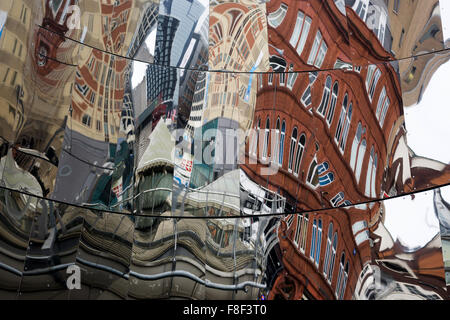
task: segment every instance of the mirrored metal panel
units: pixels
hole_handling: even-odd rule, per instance
[[[0,270],[1,283],[0,288],[0,297],[3,299],[16,299],[18,295],[21,282],[24,271],[27,250],[32,228],[36,208],[38,205],[39,199],[16,192],[1,188],[0,193],[1,216],[0,214],[1,232],[0,240],[1,242],[1,249],[0,253],[1,257]]]
[[[448,11],[445,1],[319,0],[213,0],[127,0],[105,1],[81,0],[8,0],[0,2],[0,296],[9,299],[325,299],[329,300],[448,299],[447,286],[449,282],[446,218],[448,206],[449,164],[446,100],[448,67]]]
[[[23,273],[19,291],[19,299],[37,299],[41,300],[56,299],[68,299],[70,290],[74,289],[76,278],[73,282],[70,278],[74,272],[73,267],[75,263],[83,222],[82,209],[68,206],[41,199],[36,199],[36,206],[34,210],[33,222],[30,239],[28,245]]]

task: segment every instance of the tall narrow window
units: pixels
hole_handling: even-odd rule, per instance
[[[340,116],[339,118],[338,125],[336,130],[335,139],[335,140],[338,145],[341,138],[341,135],[344,124],[347,111],[348,98],[348,94],[346,93],[344,97],[343,103]]]
[[[303,221],[303,216],[304,215],[300,214],[298,215],[297,216],[297,221],[296,230],[294,238],[294,242],[297,247],[298,247],[299,243],[299,239],[301,234],[301,229]]]
[[[337,101],[338,92],[339,88],[338,82],[335,82],[334,87],[333,85],[332,95],[329,112],[328,111],[327,120],[328,126],[330,126],[333,120],[335,109]]]
[[[378,161],[378,156],[379,155],[375,154],[373,166],[372,172],[371,185],[371,196],[372,198],[376,198],[376,176]]]
[[[308,229],[309,221],[309,215],[310,214],[306,213],[303,219],[302,235],[301,236],[300,250],[304,253],[306,248],[307,233]]]
[[[335,232],[333,239],[333,244],[332,249],[330,262],[330,266],[328,272],[328,282],[331,283],[332,279],[335,261],[336,254],[337,250],[337,240],[338,242],[337,236],[337,232]]]
[[[290,40],[290,44],[295,48],[299,56],[301,55],[305,45],[309,32],[312,20],[309,16],[305,16],[305,14],[301,11],[299,11],[297,17],[295,26]]]
[[[273,28],[277,28],[283,21],[285,17],[288,7],[284,4],[282,3],[280,7],[275,11],[269,14],[268,15],[268,21],[269,25],[273,27]]]
[[[260,135],[260,130],[261,120],[262,119],[258,118],[256,130],[254,141],[253,150],[253,155],[256,156],[257,156],[258,144],[259,137]]]
[[[314,262],[316,244],[317,225],[317,220],[315,219],[313,220],[312,233],[311,241],[310,256],[311,260],[313,260]]]
[[[268,155],[269,137],[270,129],[270,122],[269,117],[267,117],[266,122],[265,132],[264,137],[263,154],[262,158],[265,159],[267,159]]]
[[[291,142],[289,156],[288,170],[291,172],[292,172],[293,163],[294,155],[295,150],[297,142],[297,129],[298,128],[294,127],[293,132],[291,138]]]
[[[338,299],[340,297],[340,293],[343,285],[344,271],[345,271],[344,267],[345,261],[345,254],[346,253],[342,252],[339,266],[339,270],[335,294]]]
[[[368,67],[368,71],[366,79],[366,88],[369,95],[370,102],[371,100],[372,102],[376,87],[381,75],[381,71],[375,66],[371,65]]]
[[[352,103],[350,103],[350,105],[344,121],[345,121],[344,126],[343,134],[339,147],[342,152],[344,152],[348,136],[350,126],[352,117]]]
[[[358,151],[357,160],[357,164],[355,173],[355,177],[358,184],[359,184],[360,179],[361,175],[363,162],[364,160],[365,154],[367,147],[367,143],[365,139],[363,139],[359,147]]]
[[[280,166],[282,166],[283,165],[284,149],[285,140],[286,124],[285,120],[283,120],[281,129],[280,144],[279,154],[278,161]]]
[[[390,105],[390,101],[387,97],[383,106],[382,112],[380,118],[380,127],[383,128],[385,119]]]
[[[379,121],[384,101],[386,97],[386,87],[383,87],[379,97],[376,112],[376,116]]]
[[[295,217],[296,216],[292,214],[290,215],[289,215],[286,221],[287,227],[288,230],[292,224],[293,221]]]
[[[318,113],[324,117],[326,113],[328,106],[330,98],[332,81],[331,76],[328,76],[326,80],[326,81],[323,94],[321,103],[318,109],[317,110]]]
[[[292,72],[294,71],[293,64],[290,64],[289,69],[288,77],[287,82],[287,87],[291,90],[292,90],[298,76],[298,73],[296,72]]]
[[[326,44],[323,39],[323,37],[320,31],[318,29],[308,60],[307,64],[317,66],[315,67],[320,68],[322,65],[328,49]]]
[[[275,143],[275,148],[273,152],[272,160],[274,163],[278,163],[279,154],[280,150],[280,139],[279,141],[280,135],[280,118],[277,118],[276,124],[275,137],[275,141],[272,143]]]
[[[389,98],[387,96],[385,87],[383,87],[382,91],[379,98],[376,113],[377,118],[379,121],[380,127],[383,128],[386,115],[389,108],[390,102]]]
[[[319,267],[320,256],[321,252],[322,231],[322,221],[320,218],[318,221],[318,226],[316,243],[316,247],[315,262],[316,266]]]
[[[377,155],[375,154],[374,147],[372,147],[370,154],[369,162],[368,167],[366,179],[366,188],[365,192],[366,196],[370,197],[374,197],[375,191],[374,192],[376,169]]]
[[[341,300],[345,299],[344,298],[347,282],[348,278],[349,268],[349,263],[347,259],[347,261],[344,270],[342,282],[341,291],[340,291],[338,299]]]
[[[368,10],[369,0],[358,0],[354,3],[353,8],[353,9],[360,18],[364,21],[366,21],[366,18]]]
[[[294,174],[297,175],[298,175],[300,167],[300,165],[304,149],[306,141],[306,137],[305,134],[302,134],[299,139],[298,144],[295,162],[294,169]]]
[[[357,158],[358,149],[362,138],[363,130],[361,122],[359,122],[358,125],[352,145],[350,163],[350,165],[353,171],[355,171],[356,162]]]
[[[334,223],[330,222],[327,237],[327,242],[326,246],[324,262],[323,267],[323,273],[325,277],[326,279],[327,277],[329,266],[329,261],[331,253],[332,244],[333,228],[333,224]]]
[[[316,159],[312,159],[314,160],[311,162],[309,170],[308,169],[307,183],[311,184],[313,187],[317,187],[317,186],[319,183],[319,175],[317,171],[318,168]]]
[[[272,85],[273,83],[273,74],[272,72],[268,74],[268,85]]]

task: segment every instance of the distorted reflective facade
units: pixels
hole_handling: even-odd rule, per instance
[[[448,18],[441,16],[440,0],[265,0],[4,0],[0,5],[0,299],[186,299],[247,300],[270,299],[368,300],[399,299],[448,300],[450,279],[450,170],[447,137],[445,90],[436,89],[448,80],[449,51],[443,28]]]

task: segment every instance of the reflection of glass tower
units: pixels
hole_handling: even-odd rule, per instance
[[[177,79],[176,76],[176,69],[164,67],[160,66],[170,66],[170,55],[175,34],[179,25],[179,20],[168,16],[160,15],[158,18],[158,26],[156,38],[155,56],[154,60],[155,64],[149,65],[147,69],[147,103],[150,104],[157,98],[162,102],[172,101]]]

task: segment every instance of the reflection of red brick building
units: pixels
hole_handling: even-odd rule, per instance
[[[244,170],[256,182],[278,192],[287,199],[286,212],[296,212],[333,206],[337,209],[314,213],[286,216],[279,231],[284,268],[275,282],[270,297],[329,299],[351,299],[358,276],[366,262],[371,260],[368,224],[379,209],[379,205],[338,208],[380,197],[386,191],[381,188],[383,180],[392,175],[391,170],[398,141],[404,138],[401,92],[397,72],[390,64],[381,62],[394,58],[385,51],[374,33],[351,11],[346,17],[333,1],[307,1],[272,1],[267,4],[269,41],[272,69],[277,73],[259,76],[254,128],[259,130],[259,146],[251,142],[246,150],[246,157],[258,158],[258,165],[245,165]],[[276,175],[262,176],[260,169],[268,166],[269,161],[279,167]],[[340,70],[305,73],[278,73],[293,70],[317,70],[331,68]],[[396,186],[403,189],[409,177],[407,164],[402,183]],[[400,162],[408,155],[406,151],[395,155]],[[276,133],[270,136],[270,130]]]
[[[67,9],[70,6],[74,5],[74,0],[67,0],[54,4],[49,1],[45,1],[45,15],[42,22],[42,28],[38,28],[35,46],[35,56],[37,67],[37,71],[39,75],[44,76],[48,75],[53,70],[61,67],[57,57],[57,51],[62,49],[60,47],[65,40],[66,33],[69,31],[68,22],[71,15]],[[54,80],[51,84],[56,85],[57,81]]]
[[[125,59],[93,49],[77,69],[72,104],[73,108],[71,128],[84,134],[96,140],[115,143],[119,135],[120,120],[125,90],[125,79],[129,62]],[[94,31],[102,35],[103,49],[114,54],[122,55],[122,49],[128,47],[125,41],[127,30],[132,19],[128,19],[132,9],[132,1],[118,1],[98,4],[103,20]]]

